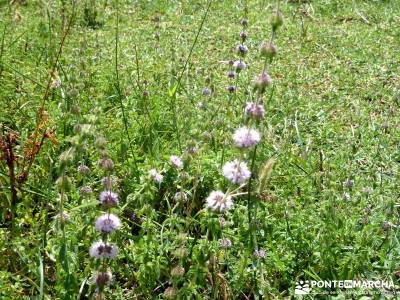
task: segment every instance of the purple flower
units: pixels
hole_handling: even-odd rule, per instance
[[[257,131],[253,129],[245,127],[241,127],[235,131],[233,135],[233,139],[237,147],[242,148],[248,148],[253,146],[259,143],[261,139],[260,133]]]
[[[265,112],[263,107],[261,104],[257,104],[252,102],[248,102],[246,105],[245,110],[245,114],[252,117],[257,118],[263,118]]]
[[[232,207],[233,204],[232,197],[223,193],[222,191],[212,191],[206,200],[206,205],[209,209],[220,212],[224,212],[228,210]]]
[[[108,190],[101,192],[99,198],[100,202],[105,206],[109,207],[113,207],[117,206],[119,201],[118,199],[118,195],[111,191]]]
[[[183,168],[183,164],[182,159],[177,156],[173,155],[170,157],[170,161],[173,167],[175,167],[177,169],[181,169]]]
[[[251,173],[247,166],[248,165],[244,162],[240,162],[239,160],[235,159],[234,161],[228,162],[223,166],[223,173],[224,177],[230,181],[235,184],[241,184],[245,182],[251,175]]]
[[[119,228],[121,224],[120,220],[116,215],[107,213],[97,218],[97,219],[95,223],[95,228],[99,231],[103,233],[109,233]]]
[[[98,242],[93,243],[89,251],[90,256],[99,259],[106,258],[110,259],[115,258],[118,252],[118,247],[115,245],[111,244],[107,244],[102,241],[98,241]]]

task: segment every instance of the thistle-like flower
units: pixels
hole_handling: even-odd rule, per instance
[[[240,72],[242,70],[246,69],[247,66],[246,63],[241,60],[237,61],[235,61],[233,65],[236,70],[236,72]]]
[[[163,181],[163,175],[162,175],[155,169],[151,169],[149,172],[150,176],[154,182],[155,182],[159,184]]]
[[[204,89],[203,87],[202,94],[205,96],[210,96],[212,93],[211,89],[207,87],[205,87]]]
[[[182,191],[178,192],[177,192],[174,197],[175,201],[177,201],[186,202],[187,200],[187,196],[185,192],[180,192]]]
[[[107,213],[97,218],[97,219],[95,223],[95,228],[99,231],[103,233],[109,233],[119,228],[121,224],[120,220],[116,215]]]
[[[99,259],[106,258],[111,259],[115,258],[118,252],[118,247],[115,245],[111,244],[107,244],[102,241],[98,241],[98,242],[93,243],[89,251],[90,256]]]
[[[80,166],[79,164],[77,171],[82,174],[85,175],[89,173],[90,173],[90,168],[87,166],[83,164],[81,164]]]
[[[118,195],[115,193],[109,190],[107,190],[100,193],[99,199],[102,205],[106,206],[107,207],[113,207],[117,206],[119,201],[118,199]]]
[[[231,93],[232,93],[236,91],[236,87],[232,85],[231,85],[227,87],[227,91]]]
[[[212,191],[206,200],[206,207],[210,209],[219,212],[223,212],[227,211],[231,208],[233,204],[232,197],[229,195],[224,194],[222,191]]]
[[[227,249],[231,247],[232,245],[232,243],[230,239],[226,238],[222,239],[220,239],[219,242],[220,247],[223,249]]]
[[[173,155],[170,157],[170,161],[173,167],[175,167],[177,169],[181,169],[183,168],[183,164],[182,159],[177,156]]]
[[[107,158],[104,158],[99,161],[99,166],[103,169],[107,171],[109,171],[113,169],[114,165],[113,161],[111,159]]]
[[[245,110],[245,114],[251,117],[258,118],[263,118],[265,113],[263,106],[261,104],[257,104],[252,102],[248,102],[246,105]]]
[[[236,50],[239,54],[243,56],[247,54],[248,50],[248,47],[247,46],[243,44],[239,44],[236,49]]]
[[[93,283],[97,285],[99,287],[103,287],[110,284],[112,280],[112,273],[109,271],[105,272],[100,272],[94,275],[93,278]]]
[[[241,127],[235,131],[233,135],[233,139],[237,147],[242,148],[248,148],[253,146],[259,143],[261,139],[260,133],[254,129],[249,128],[245,127]]]
[[[223,166],[223,173],[224,177],[230,181],[235,184],[241,184],[245,182],[251,175],[251,173],[247,166],[248,165],[244,162],[240,162],[239,160],[235,159],[234,161],[228,162]]]
[[[260,94],[261,93],[264,93],[267,86],[271,85],[272,84],[272,80],[270,76],[265,72],[264,72],[258,76],[253,82],[254,90],[258,90]]]

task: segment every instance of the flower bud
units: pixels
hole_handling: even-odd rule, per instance
[[[275,11],[271,16],[271,23],[273,32],[275,32],[283,23],[283,17],[280,11]]]
[[[262,94],[263,93],[265,92],[266,87],[270,85],[272,82],[272,80],[270,76],[265,72],[264,72],[256,78],[253,82],[253,86],[255,91],[257,91]]]
[[[273,43],[269,42],[263,42],[260,48],[260,53],[262,57],[269,59],[271,59],[275,57],[277,53],[277,49],[275,45]]]

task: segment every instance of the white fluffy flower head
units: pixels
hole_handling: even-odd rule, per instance
[[[106,213],[99,217],[97,219],[95,223],[95,228],[99,231],[103,233],[109,233],[119,228],[121,225],[120,219],[115,215]]]
[[[232,197],[223,193],[222,191],[212,191],[206,200],[206,207],[210,209],[219,212],[224,212],[228,210],[232,207],[233,204]]]
[[[102,241],[98,241],[98,242],[93,243],[89,251],[90,256],[96,258],[100,259],[103,258],[108,258],[110,259],[115,258],[118,252],[118,247],[115,245],[111,244],[107,244]]]
[[[183,168],[183,164],[182,159],[177,156],[173,155],[170,157],[170,161],[172,165],[172,166],[178,169],[182,169]]]
[[[245,182],[251,175],[251,173],[247,166],[246,162],[241,162],[237,159],[233,160],[235,161],[227,162],[223,167],[223,173],[224,177],[230,181],[235,184],[241,184]]]
[[[163,175],[162,175],[155,169],[151,169],[149,172],[150,176],[152,179],[154,181],[159,184],[163,181]]]
[[[260,133],[254,129],[249,128],[245,127],[241,127],[235,131],[233,135],[233,139],[237,147],[242,148],[248,148],[253,146],[259,143],[261,139]]]

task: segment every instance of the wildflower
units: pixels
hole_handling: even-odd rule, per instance
[[[344,182],[343,181],[344,186],[348,188],[352,188],[354,184],[354,180],[349,179],[347,180]]]
[[[344,200],[350,200],[351,197],[349,193],[345,192],[343,195]]]
[[[70,220],[70,216],[67,212],[63,211],[61,214],[61,212],[55,216],[54,215],[54,219],[61,221],[63,223],[68,222]]]
[[[258,259],[266,258],[265,257],[266,253],[265,250],[261,249],[256,249],[253,253],[254,256]]]
[[[247,38],[247,33],[245,31],[241,31],[243,32],[240,32],[240,38],[243,40],[241,41],[245,41]]]
[[[235,159],[236,160],[226,163],[223,167],[223,174],[225,178],[226,178],[233,183],[240,184],[246,181],[251,175],[251,173],[247,166],[248,165],[244,162],[240,162],[239,160]]]
[[[361,191],[366,194],[372,194],[373,193],[373,189],[370,187],[363,187]]]
[[[391,228],[390,227],[394,226],[393,225],[392,223],[388,221],[384,221],[382,225],[383,230],[387,230]]]
[[[92,192],[92,188],[89,186],[84,186],[79,189],[80,194],[85,195],[91,194]]]
[[[263,118],[265,112],[263,107],[261,104],[257,104],[252,102],[247,102],[245,109],[245,114],[256,118]]]
[[[239,45],[238,45],[236,49],[239,54],[244,56],[245,55],[246,55],[248,51],[248,47],[246,45],[242,44],[241,44]]]
[[[95,275],[93,279],[93,282],[99,287],[103,287],[110,284],[112,280],[112,273],[109,271],[105,272],[100,272]]]
[[[177,192],[174,197],[175,201],[187,202],[185,201],[187,201],[187,196],[185,192]]]
[[[237,129],[233,135],[233,139],[237,147],[242,148],[246,148],[251,147],[259,143],[261,139],[260,133],[257,131],[253,129],[245,127],[240,127],[242,128]]]
[[[240,24],[244,27],[246,27],[248,24],[248,20],[246,19],[241,19]]]
[[[226,222],[225,218],[221,217],[219,219],[219,223],[221,227],[225,227],[227,224],[227,220]]]
[[[219,242],[220,247],[223,249],[227,249],[231,247],[232,245],[232,241],[231,243],[230,239],[226,238],[222,239],[220,239]]]
[[[150,175],[153,180],[154,181],[159,184],[163,181],[163,174],[162,176],[159,172],[158,173],[156,169],[151,169],[149,172]]]
[[[118,195],[111,191],[108,190],[101,192],[99,198],[100,202],[105,206],[110,207],[114,207],[118,205]]]
[[[175,278],[180,278],[185,274],[185,270],[182,266],[178,265],[172,269],[171,272],[171,276]]]
[[[99,166],[103,169],[107,171],[109,171],[113,169],[114,165],[113,161],[111,159],[107,158],[104,158],[99,161]]]
[[[172,287],[168,287],[164,292],[163,295],[165,298],[166,299],[171,300],[176,299],[177,295],[177,292],[175,288],[171,286]]]
[[[96,258],[100,259],[103,258],[108,258],[110,259],[115,258],[118,252],[118,248],[116,245],[108,244],[107,244],[102,241],[98,241],[98,242],[93,243],[89,251],[90,256]]]
[[[99,231],[103,233],[109,233],[119,228],[121,225],[120,219],[115,215],[113,214],[107,213],[97,218],[97,219],[95,223],[95,228]]]
[[[236,72],[231,70],[231,72],[230,70],[227,74],[227,77],[233,79],[236,77]]]
[[[233,65],[237,72],[241,72],[239,71],[246,69],[247,65],[241,60],[237,61],[236,60],[233,64]]]
[[[280,11],[275,11],[271,16],[271,20],[272,30],[275,32],[282,24],[283,26],[283,17]]]
[[[227,91],[231,93],[232,93],[236,91],[236,87],[232,85],[231,85],[227,87]]]
[[[260,53],[264,58],[271,59],[276,56],[277,52],[277,48],[276,47],[273,43],[269,42],[263,42],[261,45],[260,49]]]
[[[221,191],[212,191],[206,200],[206,206],[210,209],[214,210],[215,211],[224,212],[230,209],[233,204],[231,196],[225,194]]]
[[[114,176],[108,176],[103,178],[102,178],[101,182],[102,184],[105,188],[110,190],[112,186],[116,184],[117,182],[117,178]]]
[[[211,89],[207,87],[205,87],[204,89],[203,87],[202,94],[205,96],[210,96],[212,93]]]
[[[170,157],[170,161],[173,166],[174,167],[178,169],[182,169],[183,168],[183,164],[182,160],[177,156],[173,155]]]
[[[82,174],[86,174],[90,173],[90,168],[87,166],[83,164],[81,164],[80,166],[79,164],[77,171]]]
[[[253,82],[253,84],[254,90],[258,90],[260,93],[264,93],[267,86],[271,85],[272,84],[272,80],[270,76],[265,72],[264,72],[256,78]]]

